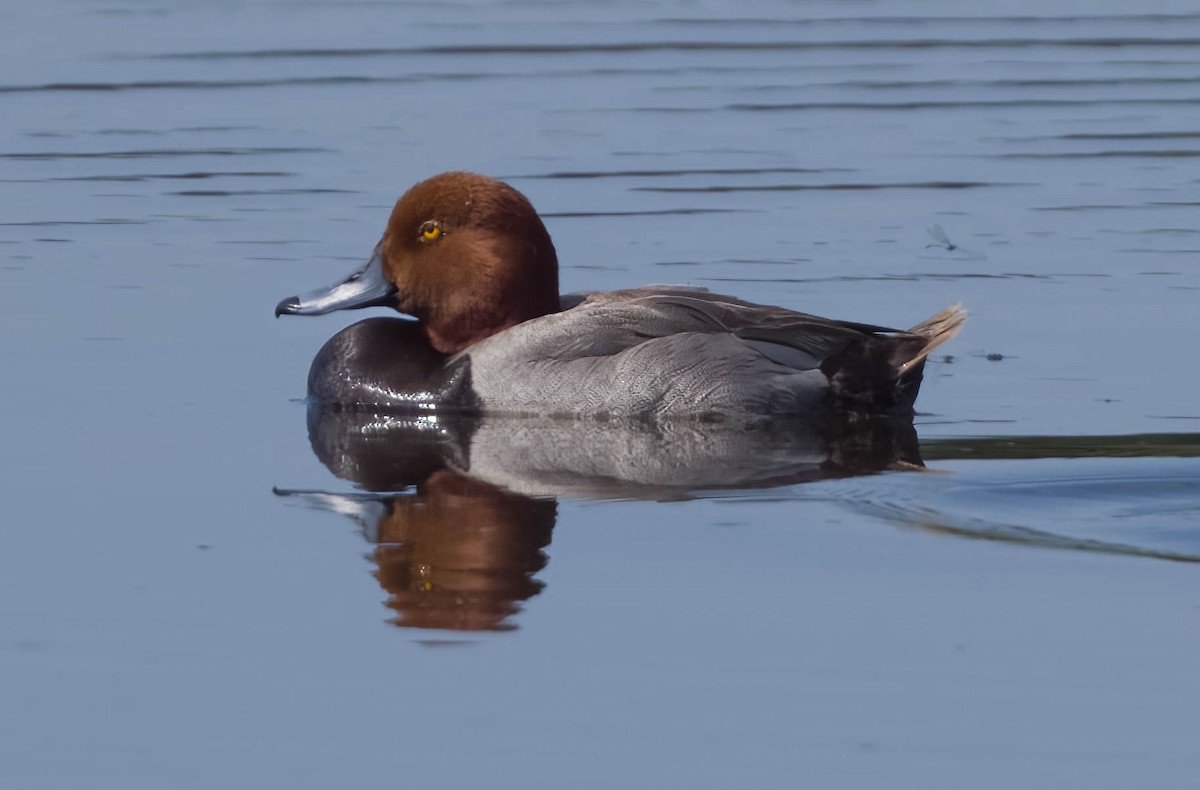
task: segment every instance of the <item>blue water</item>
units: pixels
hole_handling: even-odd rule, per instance
[[[711,2],[642,4],[51,1],[1,7],[0,102],[0,402],[4,453],[0,539],[0,787],[27,788],[324,787],[355,784],[706,787],[1187,787],[1194,777],[1200,637],[1200,367],[1196,366],[1200,245],[1200,15],[1189,2],[1008,4]],[[905,327],[956,301],[972,312],[964,331],[929,364],[916,422],[927,471],[781,477],[758,485],[613,485],[534,474],[498,457],[468,474],[373,488],[330,471],[311,445],[303,400],[308,361],[328,336],[362,315],[274,321],[278,299],[338,278],[370,254],[395,199],[412,182],[450,168],[505,177],[541,208],[559,251],[564,291],[682,282],[833,317]]]

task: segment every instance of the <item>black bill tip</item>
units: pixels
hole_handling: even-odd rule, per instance
[[[275,318],[285,314],[294,314],[298,312],[300,307],[300,301],[298,296],[292,296],[284,299],[277,304],[274,311]]]

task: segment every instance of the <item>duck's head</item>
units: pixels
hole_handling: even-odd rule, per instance
[[[387,305],[418,319],[435,349],[450,354],[514,325],[559,310],[557,257],[549,234],[530,202],[519,191],[497,180],[472,173],[447,172],[416,184],[397,201],[383,236],[367,264],[337,285],[280,301],[275,310],[276,315],[318,315],[337,310]]]

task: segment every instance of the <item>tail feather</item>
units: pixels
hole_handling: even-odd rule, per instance
[[[908,334],[921,336],[925,339],[924,343],[916,347],[908,344],[897,349],[897,355],[902,358],[893,358],[898,375],[902,377],[925,359],[935,349],[952,338],[960,330],[967,316],[967,311],[958,303],[943,310],[908,330]]]

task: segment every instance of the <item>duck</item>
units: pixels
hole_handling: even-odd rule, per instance
[[[411,187],[396,202],[381,240],[364,266],[334,285],[279,301],[274,314],[310,316],[366,307],[388,307],[411,318],[370,318],[336,333],[315,356],[308,378],[309,401],[332,406],[440,410],[484,414],[618,418],[719,418],[739,416],[805,416],[831,411],[912,416],[928,355],[959,332],[967,314],[959,304],[951,306],[906,330],[820,317],[782,307],[758,304],[691,286],[647,286],[613,291],[560,294],[557,254],[549,232],[531,202],[513,186],[482,174],[455,171],[438,174]]]

